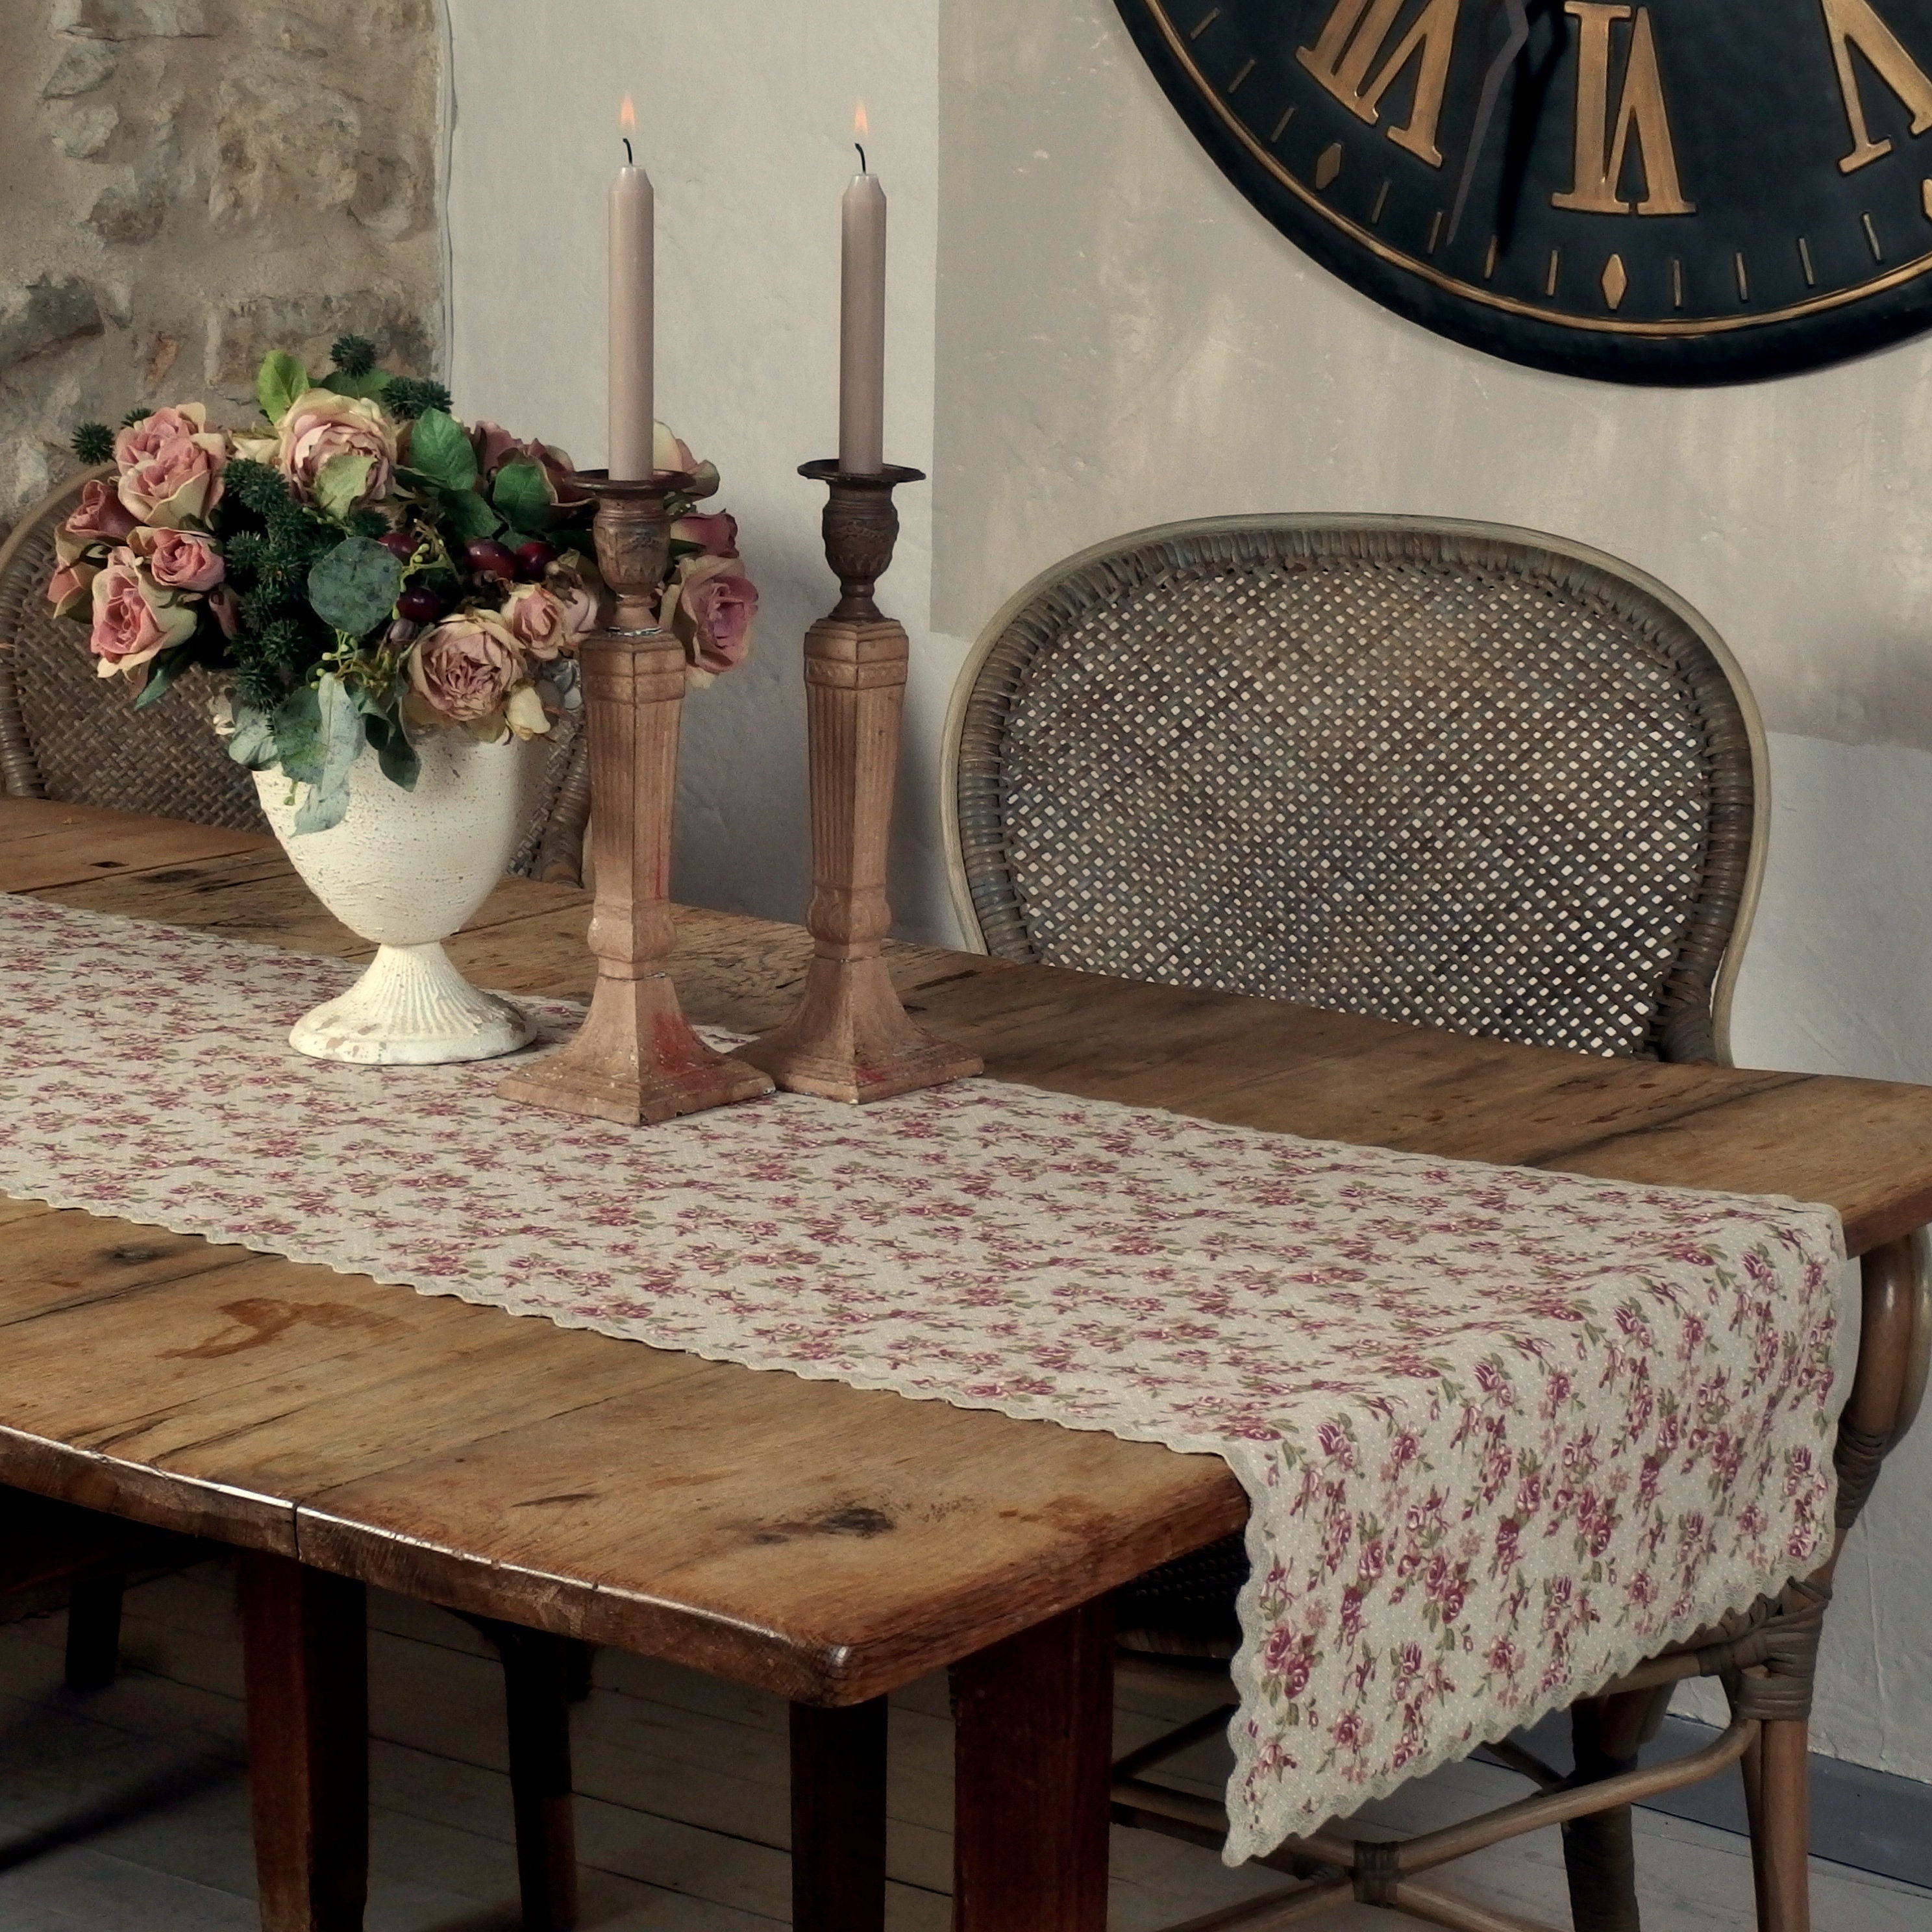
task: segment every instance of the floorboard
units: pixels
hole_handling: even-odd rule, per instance
[[[130,1594],[123,1675],[106,1690],[77,1699],[60,1686],[62,1620],[57,1615],[0,1627],[0,1928],[8,1932],[242,1932],[254,1925],[237,1636],[230,1574],[214,1563]],[[789,1916],[784,1708],[773,1698],[608,1651],[599,1654],[596,1691],[574,1718],[586,1932],[760,1932]],[[500,1679],[489,1652],[468,1626],[426,1606],[378,1595],[372,1602],[373,1863],[369,1932],[514,1932],[517,1918]],[[925,1681],[893,1700],[890,1932],[945,1932],[950,1911],[950,1728],[943,1682]],[[1647,1932],[1726,1932],[1750,1924],[1748,1859],[1740,1838],[1690,1822],[1640,1813]],[[1146,1833],[1116,1832],[1112,1932],[1147,1932],[1280,1886],[1275,1874],[1226,1870],[1211,1853]],[[1469,1860],[1456,1875],[1461,1889],[1517,1913],[1566,1924],[1559,1846],[1551,1833]],[[1932,1932],[1932,1894],[1817,1862],[1816,1922],[1834,1932]],[[1374,1824],[1414,1829],[1520,1793],[1520,1780],[1478,1765],[1440,1772],[1365,1816]],[[1149,1736],[1182,1708],[1154,1692],[1123,1690],[1118,1726],[1123,1744]],[[1226,1761],[1217,1742],[1174,1763],[1175,1781],[1212,1792]],[[1353,1907],[1319,1922],[1344,1932],[1388,1928],[1388,1916]]]

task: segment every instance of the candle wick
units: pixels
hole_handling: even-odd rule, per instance
[[[621,137],[626,151],[627,166],[634,166],[634,158],[630,140],[627,137]]]
[[[855,142],[854,145],[861,162],[862,174],[868,172],[865,150],[862,145]]]

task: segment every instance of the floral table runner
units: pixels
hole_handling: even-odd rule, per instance
[[[788,1095],[644,1130],[531,1112],[494,1097],[501,1066],[363,1069],[299,1058],[284,1044],[289,1024],[355,976],[356,967],[16,898],[0,898],[0,1188],[705,1356],[1222,1456],[1252,1498],[1228,1858],[1236,1862],[1557,1706],[1821,1559],[1830,1539],[1834,1319],[1842,1237],[1832,1210],[1781,1200],[1636,1186],[1271,1135],[976,1079],[863,1110]],[[581,1009],[526,1001],[554,1043]]]

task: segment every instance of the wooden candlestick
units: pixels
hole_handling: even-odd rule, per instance
[[[686,669],[682,645],[657,624],[653,604],[669,550],[665,498],[688,487],[688,476],[660,471],[646,480],[613,482],[598,472],[575,479],[598,500],[593,530],[601,570],[619,600],[610,625],[587,639],[580,650],[593,807],[591,826],[597,886],[588,942],[598,966],[596,986],[584,1025],[568,1046],[549,1058],[508,1076],[496,1089],[502,1096],[542,1107],[632,1124],[652,1123],[770,1093],[774,1083],[764,1072],[704,1046],[684,1018],[666,964],[676,944],[668,898],[677,756]]]
[[[878,473],[845,472],[835,460],[806,464],[800,473],[830,485],[823,526],[826,556],[843,591],[834,611],[810,628],[805,644],[814,888],[807,921],[815,946],[800,1005],[791,1020],[740,1051],[742,1058],[767,1070],[782,1088],[855,1103],[867,1102],[982,1071],[978,1056],[929,1036],[907,1016],[889,978],[881,950],[892,921],[886,887],[890,835],[909,653],[907,633],[877,608],[872,589],[890,563],[898,525],[891,496],[896,484],[921,480],[921,472],[889,466]]]

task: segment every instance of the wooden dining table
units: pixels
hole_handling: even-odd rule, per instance
[[[370,1584],[470,1614],[671,1660],[792,1700],[800,1932],[866,1932],[884,1910],[885,1695],[937,1667],[952,1671],[957,1711],[956,1923],[962,1932],[1099,1932],[1105,1926],[1111,1697],[1108,1593],[1153,1567],[1240,1528],[1246,1499],[1218,1458],[719,1364],[96,1215],[0,1198],[0,1316],[8,1336],[0,1387],[0,1482],[232,1546],[242,1556],[262,1917],[270,1932],[345,1932],[361,1924],[367,1863],[362,1591]],[[992,1078],[1268,1130],[1636,1181],[1790,1196],[1836,1207],[1852,1255],[1888,1255],[1932,1216],[1932,1088],[1836,1078],[1586,1057],[1279,1004],[898,944],[892,978],[921,1022],[983,1054]],[[269,838],[40,801],[0,800],[0,888],[69,905],[343,958],[372,950],[321,909]],[[809,953],[799,927],[684,908],[674,976],[694,1020],[750,1033],[788,1012]],[[449,948],[472,980],[513,992],[582,998],[592,984],[585,892],[512,878]],[[1858,1388],[1873,1414],[1906,1399],[1913,1318],[1869,1311]]]

